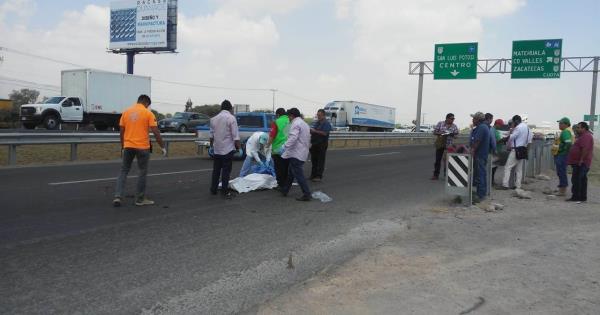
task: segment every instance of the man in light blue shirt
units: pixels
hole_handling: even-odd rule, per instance
[[[289,161],[288,175],[285,183],[281,189],[281,193],[286,197],[292,186],[295,178],[302,189],[302,196],[295,199],[299,201],[310,201],[312,198],[310,190],[304,176],[304,163],[308,158],[308,151],[310,147],[310,128],[302,118],[302,116],[297,108],[292,108],[287,112],[290,119],[290,131],[287,140],[283,146],[283,153],[281,157]]]
[[[289,161],[288,177],[285,184],[281,189],[282,194],[286,197],[291,187],[295,177],[304,194],[301,197],[295,198],[299,201],[309,201],[312,199],[310,189],[304,176],[303,166],[308,157],[311,137],[310,134],[310,128],[302,118],[300,112],[297,108],[291,108],[288,112],[289,119],[291,121],[287,140],[283,147],[282,158]]]

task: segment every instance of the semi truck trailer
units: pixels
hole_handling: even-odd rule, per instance
[[[361,102],[351,101],[334,101],[327,104],[324,109],[328,120],[329,120],[334,130],[365,131],[392,131],[395,127],[395,108],[386,106],[370,104]]]

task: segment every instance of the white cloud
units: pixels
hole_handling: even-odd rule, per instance
[[[35,10],[35,3],[30,0],[7,0],[0,5],[0,25],[6,20],[8,16],[16,16],[20,22],[32,15]]]
[[[394,0],[336,0],[337,16],[343,19],[351,19],[354,27],[355,37],[354,46],[358,59],[379,63],[389,63],[404,57],[421,58],[430,54],[431,43],[438,42],[448,42],[475,41],[481,37],[483,31],[482,22],[484,18],[498,17],[512,13],[524,5],[524,0],[465,0],[443,1],[424,0],[420,1]],[[405,68],[405,61],[401,64]]]
[[[178,54],[140,55],[136,56],[135,73],[173,81],[222,86],[255,87],[274,82],[270,73],[287,68],[287,62],[274,57],[273,52],[279,41],[280,35],[270,14],[283,14],[295,8],[305,1],[278,2],[272,1],[223,1],[221,7],[209,14],[192,16],[179,12],[178,37]],[[0,31],[1,45],[21,51],[89,67],[114,71],[125,71],[125,57],[107,52],[109,36],[109,7],[87,5],[82,11],[66,11],[55,26],[45,29],[32,28],[26,21],[26,14],[20,18],[21,23],[6,23],[4,16],[31,10],[36,2],[24,0],[10,0],[0,4]],[[7,52],[4,63],[0,65],[1,71],[17,79],[56,85],[60,85],[60,71],[74,66],[58,64]],[[254,103],[257,99],[270,101],[270,93],[259,95],[230,91],[198,89],[178,86],[170,86],[156,82],[153,85],[153,97],[175,103],[184,102],[190,95],[196,103],[214,103],[232,95],[240,102]],[[0,95],[8,94],[11,88],[0,84]],[[237,5],[239,10],[225,10],[229,6]],[[285,76],[283,82],[292,81],[290,76]],[[164,111],[174,111],[165,107]],[[251,98],[244,101],[241,97]]]
[[[228,12],[224,10],[219,10],[215,14],[189,18],[184,15],[180,16],[178,28],[179,35],[178,40],[182,49],[191,49],[195,51],[203,51],[204,56],[210,56],[214,58],[225,56],[228,65],[242,66],[248,64],[256,64],[261,53],[269,50],[279,41],[279,35],[273,21],[269,16],[256,20],[243,17],[234,12]]]
[[[258,16],[267,16],[279,14],[286,14],[304,5],[309,0],[219,0],[221,10],[229,12],[233,12],[243,16],[257,17]]]
[[[340,87],[346,80],[345,76],[340,74],[333,75],[329,74],[321,74],[318,78],[317,80],[318,84],[321,88],[326,88],[324,89],[331,88]]]

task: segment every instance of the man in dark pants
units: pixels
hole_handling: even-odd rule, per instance
[[[221,105],[221,112],[210,120],[210,145],[214,152],[214,159],[213,168],[210,191],[213,196],[217,194],[219,178],[221,178],[223,196],[229,200],[232,196],[228,188],[232,164],[233,156],[236,150],[241,151],[241,147],[238,127],[236,118],[233,114],[233,107],[229,100],[224,100]]]
[[[589,125],[585,122],[581,122],[573,129],[577,135],[575,143],[571,146],[568,157],[567,163],[572,166],[572,197],[566,201],[574,201],[578,203],[585,202],[587,201],[587,174],[590,170],[593,156],[593,152],[594,142],[593,137],[589,129]]]
[[[454,137],[459,133],[458,127],[454,123],[454,114],[448,113],[446,117],[445,121],[439,121],[434,130],[434,135],[437,136],[435,144],[436,148],[436,155],[434,167],[434,172],[431,180],[438,180],[441,166],[441,161],[445,151],[446,151],[447,147],[452,145]]]
[[[299,201],[309,201],[312,199],[311,192],[304,176],[303,167],[308,156],[310,143],[310,128],[302,118],[298,108],[292,108],[288,111],[288,115],[291,121],[287,140],[284,146],[283,158],[289,161],[289,170],[286,182],[280,191],[286,197],[292,185],[295,178],[304,194],[300,197],[295,199]]]
[[[123,159],[120,176],[117,181],[113,203],[113,206],[118,207],[121,205],[127,177],[134,159],[136,157],[139,170],[135,201],[136,206],[154,205],[154,201],[150,200],[145,196],[146,180],[150,155],[150,140],[148,131],[151,130],[155,136],[156,140],[162,149],[162,153],[166,156],[166,151],[159,131],[157,127],[156,119],[154,115],[148,108],[151,104],[150,96],[145,95],[140,95],[136,104],[126,110],[121,116],[120,123],[120,136]]]
[[[284,108],[278,108],[275,113],[275,120],[273,121],[269,135],[269,141],[267,145],[272,145],[272,157],[274,164],[277,182],[279,187],[281,187],[285,184],[288,171],[288,160],[282,158],[281,153],[283,146],[287,140],[289,129],[288,124],[289,126],[290,121]]]
[[[312,167],[310,179],[315,182],[320,182],[323,175],[326,157],[326,153],[328,146],[329,134],[332,129],[331,124],[327,121],[324,109],[319,109],[317,113],[317,121],[314,123],[314,127],[310,129],[311,137],[311,145],[310,150]]]
[[[487,196],[487,168],[486,170],[488,156],[490,152],[490,128],[485,122],[485,114],[478,112],[472,115],[473,119],[472,121],[475,128],[472,130],[470,139],[471,153],[473,160],[473,166],[475,170],[474,175],[474,182],[477,188],[477,195],[473,197],[473,202],[476,203],[481,202]]]

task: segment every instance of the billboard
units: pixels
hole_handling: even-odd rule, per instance
[[[177,2],[173,0],[124,0],[111,2],[110,13],[110,38],[109,49],[115,51],[174,51],[176,47]]]

